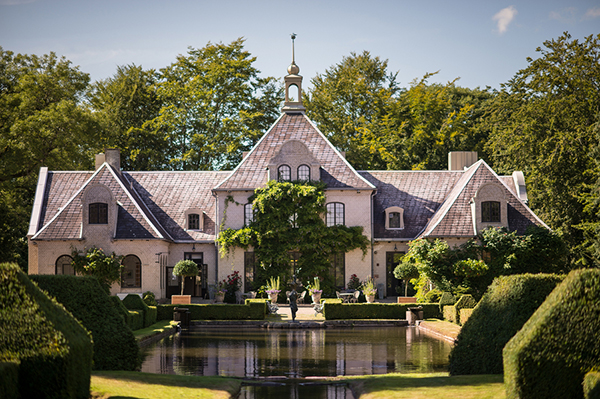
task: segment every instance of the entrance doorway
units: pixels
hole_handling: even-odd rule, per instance
[[[203,298],[208,292],[207,289],[207,265],[203,261],[203,253],[184,253],[184,259],[194,261],[198,267],[199,271],[198,275],[194,277],[186,277],[184,291],[184,295],[190,295]]]
[[[403,252],[386,252],[386,297],[395,296],[399,296],[397,291],[397,287],[401,285],[402,281],[397,279],[394,275],[394,269],[401,263],[401,259],[406,254]]]

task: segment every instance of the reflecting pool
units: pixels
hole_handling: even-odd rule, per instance
[[[294,378],[317,376],[362,375],[396,372],[408,373],[415,372],[421,373],[446,371],[451,344],[425,335],[416,327],[390,327],[368,328],[271,330],[244,328],[233,326],[225,329],[208,328],[194,331],[185,331],[162,340],[146,348],[142,371],[152,373],[210,376],[229,376],[253,378],[276,376]]]

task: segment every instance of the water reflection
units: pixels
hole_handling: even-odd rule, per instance
[[[451,344],[422,335],[417,327],[401,328],[396,327],[374,328],[295,330],[271,330],[239,328],[235,327],[225,330],[212,328],[201,331],[185,332],[162,340],[147,349],[142,371],[153,373],[215,376],[258,377],[279,376],[291,377],[382,374],[392,372],[425,372],[446,371]]]

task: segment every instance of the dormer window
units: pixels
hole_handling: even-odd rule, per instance
[[[482,222],[494,222],[501,223],[501,217],[500,202],[496,201],[486,201],[481,203],[481,218]]]
[[[297,172],[299,181],[310,181],[311,179],[310,167],[306,165],[300,165]]]
[[[89,224],[108,224],[108,203],[93,203],[89,205]]]
[[[403,214],[404,210],[402,208],[394,206],[395,207],[390,207],[385,210],[385,215],[386,219],[385,224],[385,228],[388,230],[393,230],[398,229],[396,230],[404,229],[404,225]]]
[[[287,165],[282,165],[278,167],[278,181],[281,182],[291,181],[291,168]]]
[[[188,229],[191,230],[199,230],[200,228],[200,215],[195,213],[193,213],[188,215]]]

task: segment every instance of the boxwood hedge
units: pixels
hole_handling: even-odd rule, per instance
[[[463,326],[451,351],[449,369],[451,375],[474,374],[499,374],[503,373],[502,356],[502,349],[509,340],[516,333],[562,279],[560,276],[549,274],[521,274],[523,275],[502,276],[495,279],[473,311],[469,319]]]
[[[92,357],[92,340],[87,330],[61,305],[47,296],[34,284],[27,277],[16,264],[0,263],[0,341],[0,362],[18,362],[18,380],[20,397],[27,398],[88,398],[89,394]],[[8,365],[2,370],[13,374],[14,381],[14,366]]]
[[[191,320],[264,320],[266,313],[266,300],[247,300],[245,304],[195,304],[177,305],[169,304],[157,306],[158,314],[158,320],[173,320],[174,308],[187,308],[191,313]]]
[[[148,306],[139,295],[135,294],[129,294],[123,299],[122,303],[128,310],[133,311],[138,311],[142,316],[142,320],[143,326],[139,328],[144,328],[156,323],[157,319],[157,310],[155,306]],[[132,328],[132,330],[139,329],[137,328]]]
[[[7,399],[19,399],[19,381],[18,377],[19,373],[19,362],[15,360],[15,361],[4,362],[0,362],[0,398]]]
[[[412,307],[419,306],[423,307],[423,312],[424,318],[440,318],[440,316],[438,304],[427,304],[423,303],[419,304],[368,303],[349,304],[345,303],[338,303],[324,302],[324,315],[327,320],[354,319],[406,319],[406,314],[407,308]]]
[[[600,399],[600,371],[591,371],[586,374],[583,385],[584,395],[585,399]]]
[[[524,325],[522,329],[508,342],[503,351],[505,384],[508,399],[514,398],[547,399],[557,398],[566,399],[583,397],[583,383],[585,375],[596,366],[600,366],[600,269],[584,269],[572,271],[555,289]]]
[[[94,346],[93,368],[97,370],[136,370],[141,364],[139,348],[131,329],[127,327],[117,309],[94,277],[90,276],[46,275],[36,275],[30,277],[44,290],[54,297],[69,311],[92,333]]]

